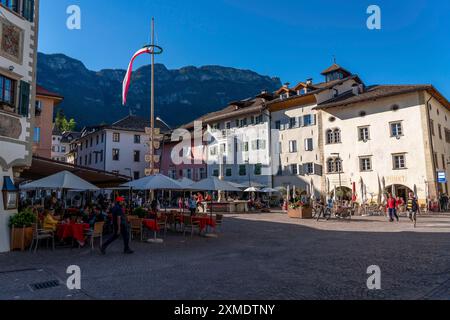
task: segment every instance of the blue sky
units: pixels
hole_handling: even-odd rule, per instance
[[[170,68],[178,68],[184,66],[220,65],[253,70],[261,74],[280,77],[283,82],[296,83],[310,77],[321,81],[320,72],[332,63],[332,55],[336,56],[338,63],[357,74],[368,84],[384,83],[389,84],[432,83],[450,100],[450,1],[402,0],[378,0],[314,1],[292,0],[279,1],[271,0],[91,0],[41,0],[40,51],[47,53],[63,53],[83,61],[88,68],[95,70],[106,68],[125,68],[133,52],[149,41],[150,20],[153,15],[156,19],[158,44],[164,47],[165,53],[157,60]],[[80,5],[82,16],[82,30],[71,30],[66,29],[66,8],[73,4]],[[373,31],[366,28],[367,7],[372,4],[380,5],[382,16],[382,29]],[[142,58],[139,63],[148,62]]]

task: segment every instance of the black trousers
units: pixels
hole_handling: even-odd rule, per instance
[[[128,250],[129,248],[129,231],[127,226],[122,225],[120,229],[121,231],[121,235],[123,239],[124,245],[124,251]],[[120,237],[117,233],[117,227],[114,227],[113,235],[103,244],[102,248],[105,249],[116,240]]]

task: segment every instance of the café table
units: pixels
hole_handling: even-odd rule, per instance
[[[80,245],[80,246],[84,246],[85,242],[85,231],[90,229],[90,225],[86,223],[81,223],[69,222],[71,223],[60,224],[57,226],[57,230],[56,234],[59,239],[61,240],[65,240],[69,238],[71,238],[77,241]]]
[[[200,231],[202,232],[209,226],[213,228],[217,227],[216,226],[215,220],[212,218],[208,216],[195,216],[193,217],[192,218],[193,222],[198,222]]]

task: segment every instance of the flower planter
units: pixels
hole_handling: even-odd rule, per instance
[[[19,250],[23,251],[31,245],[33,237],[33,229],[32,227],[24,228],[18,228],[12,227],[11,232],[11,251],[15,250]]]
[[[288,211],[288,215],[290,218],[305,219],[311,219],[312,217],[312,208],[301,208],[293,209],[289,208]]]

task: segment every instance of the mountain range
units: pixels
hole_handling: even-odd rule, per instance
[[[89,70],[82,62],[62,54],[50,54],[38,53],[38,84],[63,96],[64,100],[57,108],[62,109],[65,115],[76,120],[78,128],[105,123],[110,124],[130,114],[149,117],[150,101],[150,81],[151,67],[147,65],[138,68],[133,74],[126,108],[121,105],[122,82],[127,70],[117,69],[106,69],[98,71]],[[232,101],[244,99],[254,96],[264,90],[274,91],[281,87],[281,82],[279,78],[260,75],[252,71],[220,66],[210,66],[196,67],[190,66],[172,70],[167,69],[163,64],[155,64],[155,94],[156,98],[155,109],[156,115],[173,127],[189,122],[207,113],[216,111],[225,107]]]

